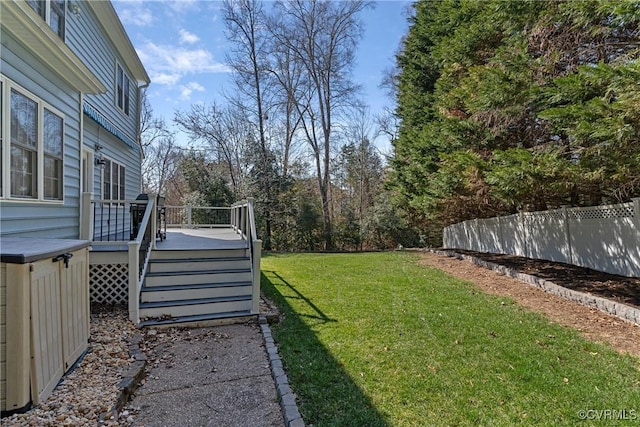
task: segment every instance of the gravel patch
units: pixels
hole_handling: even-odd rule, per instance
[[[134,420],[126,410],[119,414],[119,419],[115,419],[113,410],[121,394],[119,385],[132,365],[136,363],[135,357],[129,353],[129,345],[140,332],[133,323],[129,321],[126,307],[92,305],[91,309],[89,350],[77,367],[64,377],[45,402],[23,414],[16,414],[2,419],[2,426],[128,426]]]

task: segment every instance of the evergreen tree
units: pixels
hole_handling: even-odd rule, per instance
[[[401,121],[398,138],[394,142],[390,186],[396,204],[410,213],[414,223],[440,226],[470,218],[494,216],[518,211],[554,208],[564,204],[585,205],[627,200],[640,194],[640,172],[637,146],[640,123],[638,119],[638,69],[640,1],[595,1],[423,0],[417,2],[409,31],[397,60],[399,69],[397,114]]]

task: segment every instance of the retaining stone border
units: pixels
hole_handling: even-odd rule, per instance
[[[135,362],[123,374],[123,379],[117,384],[118,392],[116,402],[109,412],[114,419],[118,419],[119,414],[130,399],[132,395],[139,386],[144,375],[147,362],[147,358],[140,348],[140,344],[143,339],[142,335],[136,333],[129,343],[128,348],[129,355],[134,358]]]
[[[272,374],[275,383],[280,405],[283,413],[286,427],[305,427],[304,421],[298,409],[296,401],[296,397],[289,385],[287,376],[283,368],[283,364],[274,341],[266,316],[261,314],[258,319],[262,333],[266,350],[268,355]]]
[[[613,315],[627,321],[640,325],[640,309],[635,308],[627,305],[578,291],[571,290],[544,279],[531,275],[523,273],[501,265],[483,260],[469,255],[461,254],[451,250],[439,250],[429,249],[430,252],[472,262],[477,265],[511,277],[569,300],[577,302],[588,307],[593,307],[608,314]]]

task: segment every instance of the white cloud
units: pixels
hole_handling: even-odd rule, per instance
[[[203,92],[206,90],[203,86],[196,82],[190,82],[185,85],[181,86],[180,91],[181,89],[181,97],[184,99],[189,99],[191,94],[195,91],[199,92]]]
[[[180,40],[182,43],[186,43],[191,44],[198,42],[200,39],[198,36],[184,29],[180,29],[179,32],[180,36]]]
[[[191,10],[199,10],[198,0],[174,0],[167,3],[170,8],[175,12],[180,13],[184,13]]]
[[[230,71],[229,67],[225,64],[214,60],[212,53],[205,49],[189,49],[182,47],[167,45],[158,45],[150,41],[146,41],[137,51],[140,58],[154,83],[165,85],[175,85],[186,75],[206,73],[225,73]]]
[[[174,73],[173,74],[167,73],[154,73],[151,77],[152,81],[157,84],[173,86],[181,79],[181,75]]]
[[[124,2],[120,1],[118,9],[118,15],[123,24],[131,24],[139,26],[150,26],[154,21],[154,17],[150,9],[144,6],[142,2]]]

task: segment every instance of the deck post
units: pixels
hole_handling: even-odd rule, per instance
[[[240,226],[241,236],[244,240],[246,237],[246,232],[247,214],[245,206],[244,205],[240,207]]]
[[[236,232],[237,230],[237,217],[236,219],[237,208],[235,204],[233,204],[230,209],[230,222],[232,227]]]
[[[158,218],[158,205],[157,207],[158,194],[150,193],[148,199],[148,203],[153,203],[151,216],[150,221],[151,219],[151,246],[152,250],[156,249],[156,239],[158,236],[158,226],[157,222]]]
[[[129,319],[137,325],[140,321],[139,316],[139,296],[138,285],[139,245],[136,241],[129,241],[128,246],[128,303]]]
[[[262,240],[254,240],[253,244],[252,265],[253,280],[252,293],[252,314],[259,314],[260,291],[261,269],[261,256]]]
[[[84,192],[82,195],[81,225],[80,228],[80,239],[85,240],[91,240],[92,238],[91,233],[93,216],[91,214],[91,199],[92,193]]]

